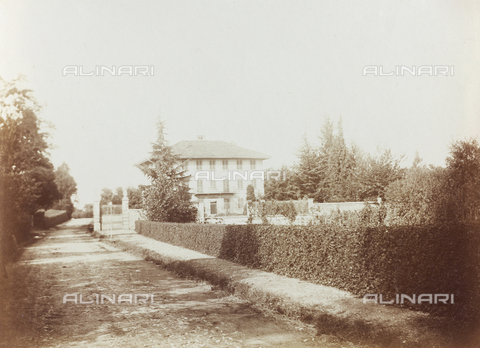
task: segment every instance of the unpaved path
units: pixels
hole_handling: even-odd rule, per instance
[[[0,347],[326,347],[335,348],[360,346],[339,340],[332,336],[317,336],[314,327],[259,308],[202,282],[180,278],[151,263],[122,251],[87,234],[84,227],[70,223],[62,226],[58,229],[48,231],[44,237],[23,248],[20,260],[7,266],[10,278],[0,280]],[[143,297],[139,296],[136,304],[127,302],[118,303],[118,295],[152,294],[154,298],[142,303]],[[71,302],[62,303],[66,294],[72,294],[67,299],[80,301],[81,294],[83,302],[94,301],[90,305]],[[117,298],[115,305],[105,299],[103,305],[100,300],[101,295]]]

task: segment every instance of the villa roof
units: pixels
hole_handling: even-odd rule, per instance
[[[222,141],[193,140],[195,141],[181,141],[172,146],[171,147],[173,153],[183,159],[220,158],[227,159],[231,158],[236,159],[269,159],[271,156],[252,150],[241,147],[235,144]]]
[[[264,160],[272,157],[263,153],[241,147],[233,143],[229,143],[224,141],[216,141],[198,140],[188,141],[184,140],[177,143],[171,147],[172,152],[181,159],[255,159]],[[137,166],[142,166],[152,161],[149,158],[137,164]]]

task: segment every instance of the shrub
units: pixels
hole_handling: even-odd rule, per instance
[[[161,241],[188,248],[213,256],[239,263],[243,265],[342,289],[360,296],[370,293],[382,294],[385,299],[394,299],[396,294],[455,294],[455,307],[444,305],[415,305],[420,310],[455,310],[457,314],[475,313],[479,305],[480,225],[394,226],[372,226],[349,224],[311,224],[306,226],[258,225],[225,225],[173,224],[136,221],[137,232]]]
[[[159,241],[194,250],[216,257],[219,255],[222,242],[225,233],[226,225],[201,224],[189,223],[166,223],[138,220],[135,223],[135,231],[140,234],[150,237]]]
[[[49,210],[45,212],[45,217],[44,221],[45,228],[50,228],[67,221],[69,220],[68,215],[66,211],[53,210]]]
[[[72,213],[72,218],[76,218],[74,219],[81,218],[93,218],[93,211],[80,211]]]

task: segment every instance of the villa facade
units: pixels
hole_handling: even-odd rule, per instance
[[[222,141],[210,141],[199,139],[192,141],[181,141],[171,147],[173,153],[179,157],[181,169],[185,170],[186,175],[190,176],[189,186],[193,195],[193,200],[199,203],[199,207],[204,207],[205,215],[219,215],[242,214],[246,203],[246,191],[248,184],[253,186],[257,197],[264,194],[264,182],[263,178],[264,160],[270,159],[268,155],[241,147],[235,144]],[[141,163],[140,165],[148,164],[148,160]]]

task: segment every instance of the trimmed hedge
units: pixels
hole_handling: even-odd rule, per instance
[[[72,218],[76,218],[74,219],[81,218],[93,218],[93,211],[89,211],[83,212],[85,211],[78,211],[80,212],[76,212],[72,213]]]
[[[165,223],[137,220],[135,223],[135,231],[140,234],[155,239],[159,241],[194,250],[209,255],[216,257],[220,256],[220,250],[222,245],[222,241],[226,233],[226,227],[229,225],[216,225],[188,223]]]
[[[45,212],[44,223],[45,228],[50,228],[67,221],[69,220],[68,216],[66,211],[50,210],[49,210]]]
[[[479,307],[480,243],[480,225],[464,225],[376,227],[341,226],[332,224],[324,224],[301,226],[269,225],[215,225],[159,223],[146,221],[136,221],[136,232],[161,241],[184,247],[251,267],[334,287],[349,291],[361,297],[366,294],[382,294],[384,300],[395,299],[395,294],[417,295],[424,294],[454,294],[455,305],[415,305],[417,309],[447,311],[454,309],[457,314],[473,315]],[[407,300],[406,306],[411,306]]]

